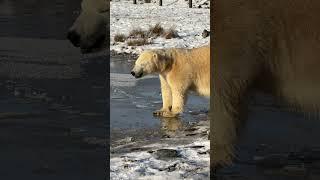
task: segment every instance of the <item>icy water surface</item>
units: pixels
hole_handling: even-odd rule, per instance
[[[0,31],[0,36],[11,37],[23,37],[47,39],[65,39],[66,31],[70,26],[78,15],[79,13],[81,0],[54,0],[50,1],[34,0],[0,0],[0,22],[1,26]]]
[[[102,68],[107,59],[107,55],[98,55],[86,58],[78,55],[78,51],[67,51],[62,47],[69,46],[67,41],[59,41],[5,38],[0,38],[4,42],[13,43],[17,40],[27,42],[33,45],[32,49],[26,45],[23,49],[16,48],[13,53],[9,47],[0,46],[0,108],[0,142],[2,146],[0,155],[2,168],[0,170],[1,177],[19,177],[24,174],[35,176],[50,175],[47,179],[65,176],[82,178],[96,176],[103,176],[104,168],[102,155],[106,153],[107,143],[106,135],[109,127],[106,114],[107,106],[107,97],[105,83],[106,67]],[[54,52],[48,51],[44,54],[39,53],[35,54],[31,53],[34,47],[43,53],[47,50],[46,44],[55,44],[63,48]],[[70,53],[65,57],[62,53]],[[20,171],[18,175],[14,171]]]
[[[80,0],[55,0],[51,1],[33,0],[0,0],[0,143],[1,147],[0,154],[0,179],[100,179],[105,177],[106,136],[108,127],[106,112],[107,97],[105,85],[108,55],[103,53],[86,56],[82,56],[78,49],[74,48],[65,38],[68,29],[72,24],[80,7]]]

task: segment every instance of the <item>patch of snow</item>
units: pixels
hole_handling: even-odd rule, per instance
[[[153,144],[145,147],[151,147],[155,149],[159,148],[174,149],[179,153],[180,157],[167,160],[162,160],[155,158],[151,152],[147,151],[132,152],[119,156],[111,157],[110,162],[110,176],[112,180],[117,180],[124,179],[128,180],[145,179],[156,179],[160,180],[173,179],[209,179],[209,168],[210,158],[208,153],[204,153],[210,149],[210,143],[208,139],[202,138],[197,138],[194,142],[190,144],[182,145],[175,146],[161,143],[162,144]],[[196,146],[199,148],[192,148]]]
[[[208,44],[210,39],[209,37],[205,38],[202,37],[202,33],[204,29],[210,30],[210,10],[205,8],[189,8],[188,5],[188,1],[182,0],[167,0],[163,1],[163,7],[155,3],[143,3],[133,4],[132,1],[121,0],[119,1],[110,1],[110,34],[111,42],[110,46],[111,50],[120,53],[138,54],[146,49],[171,48],[190,48],[202,46]],[[158,23],[166,29],[174,27],[180,37],[171,39],[159,38],[153,39],[151,44],[140,46],[129,46],[124,42],[114,42],[114,36],[119,33],[127,35],[129,34],[130,30],[138,28],[145,30],[149,29],[150,26],[153,26]],[[209,4],[209,0],[195,0],[193,3],[195,7],[198,7],[198,5]]]
[[[209,122],[206,120],[197,122],[185,129],[181,130],[170,138],[163,138],[160,140],[151,142],[147,142],[144,140],[130,142],[123,145],[111,146],[110,163],[110,176],[112,180],[126,180],[147,179],[151,180],[156,179],[162,180],[171,179],[203,180],[210,179],[210,168],[209,170],[210,158],[209,154],[210,148],[210,141],[208,140]],[[126,138],[124,141],[128,141]]]

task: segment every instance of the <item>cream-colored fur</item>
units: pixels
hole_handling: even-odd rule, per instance
[[[80,14],[75,21],[69,31],[77,34],[80,38],[78,43],[73,43],[78,45],[84,51],[89,51],[94,48],[101,48],[97,46],[102,46],[103,42],[107,35],[107,25],[109,17],[108,18],[109,12],[109,3],[105,0],[83,0],[81,4],[81,10]]]
[[[212,67],[213,71],[212,82],[211,115],[212,120],[210,124],[211,128],[211,168],[218,167],[231,164],[234,156],[234,146],[240,134],[241,127],[246,122],[248,106],[246,101],[253,91],[263,91],[285,101],[296,109],[308,113],[319,113],[320,107],[320,24],[320,1],[314,0],[307,1],[295,0],[284,1],[270,0],[235,0],[225,1],[217,1],[215,8],[215,17],[212,21],[217,23],[213,34],[215,41]]]
[[[158,73],[160,79],[163,104],[162,108],[153,114],[166,117],[174,117],[182,113],[187,99],[188,91],[196,91],[199,95],[209,97],[210,95],[210,46],[204,46],[199,48],[189,49],[174,49],[152,50],[146,51],[141,54],[135,63],[135,65],[132,71],[137,78],[153,73]]]

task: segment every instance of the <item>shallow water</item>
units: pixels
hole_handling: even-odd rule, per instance
[[[44,1],[40,0],[0,0],[0,22],[1,26],[0,31],[0,36],[13,37],[23,37],[47,39],[65,39],[67,30],[73,22],[77,16],[79,12],[81,0],[67,0],[69,1],[61,0]]]

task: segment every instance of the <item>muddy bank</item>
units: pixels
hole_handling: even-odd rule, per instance
[[[198,120],[197,122],[185,125],[177,129],[176,124],[178,120],[174,119],[164,119],[161,121],[167,121],[163,127],[162,131],[162,137],[155,140],[146,138],[142,139],[137,139],[130,137],[116,141],[111,148],[110,163],[110,173],[111,179],[136,179],[140,178],[153,179],[186,179],[209,179],[209,162],[210,144],[208,139],[209,125],[206,115],[201,117],[197,116]]]
[[[110,51],[111,57],[112,57],[120,59],[124,59],[135,60],[138,58],[138,54],[129,53],[123,52],[119,52],[112,50]]]

